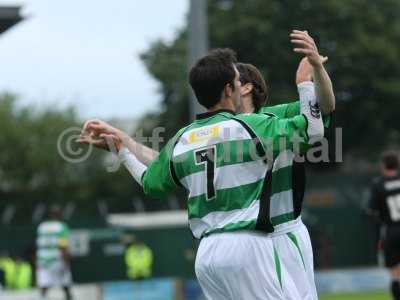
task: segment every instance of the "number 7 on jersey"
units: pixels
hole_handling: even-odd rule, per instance
[[[216,146],[211,147],[205,148],[198,150],[194,152],[195,156],[195,161],[196,165],[205,165],[206,185],[206,196],[207,202],[215,198],[216,194],[214,183],[216,162]]]

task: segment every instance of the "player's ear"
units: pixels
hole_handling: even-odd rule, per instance
[[[253,89],[253,84],[251,83],[247,83],[241,86],[241,96],[245,96],[251,93]]]
[[[227,98],[231,97],[233,92],[231,84],[227,83],[229,84],[227,84],[224,86],[223,95],[226,99]]]

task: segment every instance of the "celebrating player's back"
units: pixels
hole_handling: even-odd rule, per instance
[[[295,283],[298,292],[303,300],[314,300],[318,299],[314,276],[313,251],[310,237],[308,231],[301,218],[302,205],[304,196],[306,176],[304,162],[295,159],[296,155],[301,154],[311,146],[303,143],[299,154],[289,149],[280,153],[274,163],[271,181],[271,193],[270,218],[276,232],[272,237],[273,242],[283,265],[287,267],[292,277],[296,278]],[[242,110],[261,114],[274,115],[280,118],[289,118],[300,114],[300,102],[298,101],[272,106],[267,106],[267,85],[260,71],[254,66],[250,64],[238,63],[237,67],[241,75],[242,91],[241,99],[242,105]],[[327,90],[331,90],[330,97],[319,99],[319,105],[327,110],[321,110],[325,128],[330,126],[330,113],[334,110],[335,101],[329,77],[319,83]],[[307,58],[303,58],[299,65],[296,76],[296,84],[301,85],[311,81],[315,72],[324,72],[324,70],[315,71]]]
[[[300,299],[298,294],[290,294],[290,290],[296,291],[294,284],[286,269],[281,265],[270,236],[262,233],[271,232],[273,228],[269,217],[271,172],[273,167],[273,161],[283,150],[292,148],[292,138],[296,135],[301,139],[306,141],[310,138],[321,138],[323,134],[323,127],[321,118],[310,111],[315,102],[314,86],[305,85],[300,102],[302,114],[288,120],[264,115],[248,114],[235,116],[233,112],[240,99],[240,83],[233,52],[225,49],[212,52],[198,61],[190,73],[190,83],[200,104],[207,108],[208,112],[199,116],[196,121],[179,131],[148,167],[141,163],[136,156],[123,146],[122,140],[112,133],[102,133],[100,137],[113,139],[124,164],[148,195],[161,197],[181,185],[187,189],[189,195],[188,204],[189,222],[193,235],[201,240],[196,260],[196,273],[207,299]]]

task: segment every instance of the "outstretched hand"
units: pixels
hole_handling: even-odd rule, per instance
[[[81,134],[77,142],[84,144],[92,145],[98,148],[113,152],[119,150],[122,145],[123,133],[122,131],[112,126],[106,122],[98,119],[93,119],[86,121],[81,132]]]
[[[321,66],[324,62],[324,57],[319,54],[318,49],[314,40],[306,31],[293,30],[290,35],[291,41],[295,45],[294,52],[302,54],[306,56],[309,62],[314,68]]]

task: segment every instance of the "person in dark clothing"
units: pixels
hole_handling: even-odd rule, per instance
[[[371,196],[368,207],[371,214],[378,218],[382,227],[382,234],[380,242],[383,246],[386,267],[390,269],[392,279],[391,286],[391,291],[395,300],[400,300],[400,186],[399,163],[398,153],[390,151],[383,154],[381,161],[381,176],[374,179],[371,188]]]

